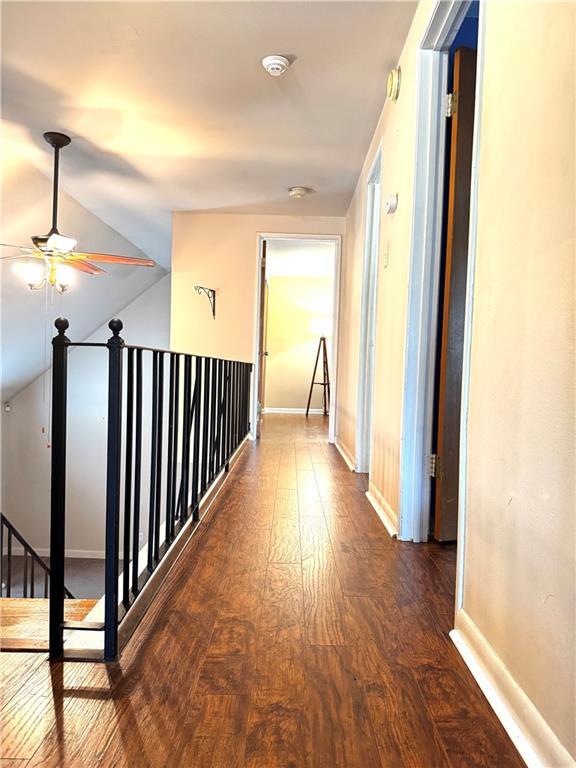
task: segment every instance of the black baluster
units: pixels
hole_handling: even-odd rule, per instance
[[[218,378],[219,383],[218,390],[218,404],[217,427],[216,461],[216,475],[220,472],[223,462],[223,421],[224,405],[223,401],[224,385],[224,377],[223,373],[224,369],[224,360],[218,360],[218,367],[219,371]]]
[[[130,606],[130,538],[131,528],[133,447],[134,381],[134,349],[127,349],[127,372],[126,421],[125,461],[124,502],[123,558],[123,570],[122,574],[123,586],[123,603],[126,609]]]
[[[142,441],[142,408],[143,402],[142,379],[142,349],[137,349],[136,354],[136,397],[135,420],[135,445],[134,468],[134,505],[132,549],[132,592],[135,597],[138,593],[140,532],[141,477]]]
[[[48,598],[49,590],[48,571],[44,571],[44,599]]]
[[[105,593],[104,660],[109,661],[116,660],[118,652],[118,572],[120,501],[121,459],[122,415],[122,357],[124,342],[119,335],[123,325],[120,320],[114,319],[109,322],[109,327],[113,334],[107,343],[109,355],[108,418],[108,430],[107,441],[108,445],[106,495],[106,526]]]
[[[24,562],[23,563],[23,597],[26,598],[28,597],[28,554],[26,548],[24,548],[23,553]]]
[[[232,440],[233,420],[233,403],[232,399],[233,395],[233,361],[228,361],[228,381],[227,404],[228,413],[227,418],[227,460],[230,459],[232,452],[232,446],[233,438]]]
[[[202,441],[201,452],[202,456],[201,469],[201,497],[203,497],[207,487],[208,467],[208,452],[209,430],[209,407],[210,385],[210,358],[204,358],[204,378],[203,397],[202,420]]]
[[[173,485],[174,442],[174,425],[175,403],[174,397],[175,391],[175,375],[176,355],[170,353],[169,376],[168,417],[168,424],[167,447],[168,451],[167,462],[166,487],[165,537],[166,547],[172,541],[172,507]]]
[[[202,358],[196,356],[195,363],[195,375],[194,398],[195,408],[194,412],[193,435],[192,474],[192,497],[193,519],[199,521],[199,487],[200,441],[201,413],[200,401],[202,382]]]
[[[8,529],[7,552],[7,579],[6,583],[7,591],[6,597],[11,597],[11,585],[12,579],[11,575],[12,569],[12,533],[11,529]]]
[[[234,447],[234,451],[238,447],[239,421],[239,365],[237,361],[234,364]]]
[[[211,359],[211,382],[210,405],[210,427],[209,450],[209,481],[212,482],[214,478],[214,452],[215,440],[216,420],[217,398],[217,362],[215,359]]]
[[[149,572],[152,572],[154,565],[153,559],[154,549],[154,522],[156,490],[156,470],[157,464],[156,460],[157,438],[158,421],[157,416],[158,404],[158,353],[154,351],[152,354],[152,414],[151,437],[151,460],[149,506],[148,531],[147,566]]]
[[[173,440],[172,488],[170,515],[171,519],[171,525],[170,529],[171,535],[174,539],[177,508],[177,493],[176,489],[177,483],[178,451],[179,412],[180,384],[180,354],[175,355],[175,375],[174,398],[174,417]]]
[[[35,597],[35,560],[33,556],[31,558],[31,568],[30,597],[33,598]]]
[[[161,510],[162,469],[163,457],[163,404],[164,382],[164,354],[159,352],[158,361],[158,387],[157,410],[157,438],[156,461],[156,484],[155,505],[154,520],[155,524],[154,529],[154,555],[155,563],[159,562]]]
[[[186,355],[184,365],[184,388],[183,411],[182,463],[182,473],[180,507],[180,520],[182,525],[188,517],[189,501],[190,473],[190,429],[191,407],[191,382],[192,360],[190,355]]]
[[[226,469],[228,469],[228,462],[230,453],[229,450],[229,435],[230,413],[230,362],[226,360],[225,367],[225,400],[224,435],[224,456]]]
[[[64,335],[70,323],[64,318],[58,318],[54,324],[59,333],[53,338],[52,403],[51,474],[50,565],[51,571],[49,617],[49,659],[61,659],[63,655],[63,632],[65,587],[64,582],[65,550],[66,458],[67,400],[67,358],[69,339]],[[11,535],[9,536],[9,546],[11,550]],[[9,557],[10,568],[11,551]]]
[[[241,372],[241,395],[240,410],[241,420],[240,439],[241,443],[245,435],[245,364],[241,362],[240,366]]]
[[[4,547],[4,530],[5,526],[2,518],[0,516],[0,597],[2,597],[2,586],[4,583],[5,564]]]

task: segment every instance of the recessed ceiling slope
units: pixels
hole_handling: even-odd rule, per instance
[[[104,2],[100,3],[4,2],[2,6],[2,109],[7,140],[23,144],[33,162],[48,175],[51,158],[38,143],[45,126],[71,134],[75,141],[63,161],[65,190],[160,263],[169,263],[172,210],[207,210],[325,215],[344,215],[385,97],[387,72],[399,57],[416,5],[408,2]],[[260,61],[270,51],[284,52],[294,63],[282,78],[269,78]],[[317,192],[301,201],[287,199],[286,189],[297,184],[313,188]]]

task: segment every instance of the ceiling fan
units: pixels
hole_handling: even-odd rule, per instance
[[[0,256],[4,260],[12,259],[29,260],[23,276],[31,290],[37,290],[49,284],[63,294],[69,287],[68,267],[90,275],[102,274],[106,271],[95,263],[112,263],[151,267],[156,266],[152,259],[138,258],[100,253],[75,251],[77,241],[73,238],[60,234],[57,225],[58,203],[59,151],[72,141],[67,135],[57,132],[45,132],[42,137],[54,150],[53,202],[52,209],[52,227],[46,235],[31,236],[32,246],[23,246],[0,244],[2,249],[15,249],[19,251],[18,255]],[[42,260],[37,263],[32,260]]]

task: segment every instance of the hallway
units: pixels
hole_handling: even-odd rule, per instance
[[[2,715],[2,756],[10,766],[155,766],[284,768],[415,768],[488,766],[501,768],[524,765],[446,634],[452,626],[454,548],[392,541],[364,495],[364,477],[350,473],[334,447],[327,444],[323,417],[266,416],[260,444],[248,443],[217,500],[171,574],[117,665],[72,663],[48,665],[43,655],[3,653],[0,658],[4,680]]]

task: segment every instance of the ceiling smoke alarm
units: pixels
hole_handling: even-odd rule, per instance
[[[269,75],[274,77],[278,77],[284,74],[290,66],[290,61],[285,57],[281,55],[270,55],[262,58],[262,65]]]
[[[302,186],[293,186],[288,189],[289,197],[296,199],[302,198],[314,191],[309,188]]]

